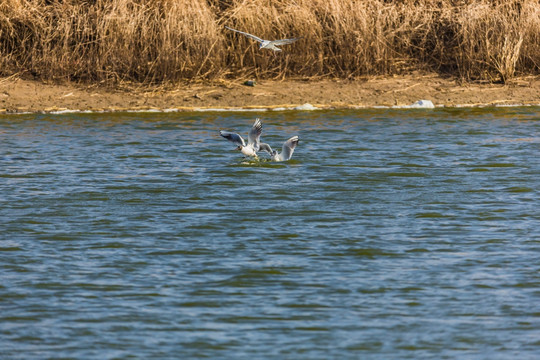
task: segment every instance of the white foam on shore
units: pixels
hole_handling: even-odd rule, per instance
[[[315,110],[319,110],[321,108],[318,108],[309,103],[305,103],[305,104],[298,106],[294,107],[293,110],[311,111]]]
[[[540,107],[540,103],[536,104],[521,104],[517,103],[511,104],[495,103],[487,104],[458,104],[449,106],[443,104],[435,105],[429,100],[421,100],[409,105],[376,105],[372,106],[356,105],[350,105],[342,107],[326,106],[321,105],[315,106],[308,103],[302,105],[275,107],[270,107],[244,108],[240,107],[234,108],[185,108],[187,107],[159,109],[158,108],[138,109],[110,109],[90,110],[68,109],[47,109],[33,112],[29,111],[0,112],[1,115],[18,115],[43,113],[59,115],[63,114],[80,113],[88,114],[97,113],[117,113],[121,112],[136,113],[152,113],[195,112],[255,112],[278,111],[313,111],[318,110],[351,109],[365,110],[374,109],[393,109],[397,110],[416,109],[455,108],[486,108],[490,107],[499,108],[526,107]]]
[[[435,107],[432,101],[428,100],[420,100],[410,105],[406,105],[399,107],[402,108],[421,109],[434,109]],[[395,108],[397,107],[392,107]]]
[[[80,113],[83,111],[79,110],[61,109],[59,110],[53,110],[49,112],[45,111],[46,112],[52,114],[58,114],[75,113]]]
[[[266,108],[193,108],[193,110],[187,110],[185,111],[206,112],[254,112],[267,111],[270,109]]]
[[[332,107],[318,107],[311,105],[313,104],[306,103],[301,105],[296,106],[282,107],[278,107],[272,108],[269,110],[276,111],[292,111],[290,110],[299,111],[312,111],[317,110],[332,109]]]

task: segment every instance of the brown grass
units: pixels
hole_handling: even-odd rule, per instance
[[[15,73],[25,73],[44,80],[61,80],[115,84],[126,81],[147,84],[160,84],[184,80],[249,77],[266,78],[305,77],[326,77],[355,78],[360,76],[401,74],[419,70],[437,71],[467,80],[507,81],[517,75],[540,74],[540,0],[409,0],[395,1],[373,0],[360,1],[344,0],[48,0],[3,0],[0,4],[0,75],[8,76]],[[303,37],[297,43],[283,47],[284,51],[275,55],[269,51],[260,50],[254,41],[224,29],[224,25],[255,34],[263,38]]]

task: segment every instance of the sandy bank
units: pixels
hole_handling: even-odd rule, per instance
[[[146,110],[152,109],[163,110],[171,109],[186,110],[222,108],[226,109],[249,108],[268,108],[293,107],[307,103],[324,108],[337,108],[395,106],[409,105],[421,99],[431,100],[435,106],[528,105],[540,105],[540,77],[519,78],[506,85],[481,83],[458,84],[455,79],[448,79],[432,74],[349,81],[345,80],[313,80],[259,81],[253,86],[245,86],[242,81],[221,81],[217,82],[179,85],[171,89],[155,88],[134,88],[113,90],[96,86],[87,86],[72,84],[55,85],[13,77],[0,79],[0,113],[45,112],[64,110],[101,111]]]

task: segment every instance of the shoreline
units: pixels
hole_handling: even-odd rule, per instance
[[[447,107],[540,106],[540,76],[517,78],[508,84],[474,83],[459,84],[454,78],[445,78],[435,74],[413,74],[404,76],[376,77],[359,80],[311,80],[295,79],[282,81],[264,80],[256,81],[254,86],[244,85],[245,80],[222,80],[205,83],[179,84],[173,87],[138,88],[134,86],[117,89],[106,88],[93,85],[68,84],[47,84],[43,82],[12,77],[0,79],[0,114],[83,112],[135,112],[243,111],[317,110],[324,109],[339,109],[418,108],[423,106],[410,106],[420,100],[430,100],[435,108]]]
[[[43,110],[33,111],[6,111],[0,108],[0,115],[18,115],[41,114],[52,114],[56,115],[67,114],[85,114],[130,113],[179,113],[202,112],[242,112],[293,111],[313,111],[336,110],[395,110],[458,109],[489,108],[497,108],[540,107],[540,103],[534,104],[499,104],[495,103],[489,104],[470,104],[444,105],[429,107],[416,106],[415,104],[400,106],[348,106],[338,107],[320,104],[314,105],[308,103],[299,105],[269,107],[233,107],[215,108],[217,107],[203,108],[196,107],[190,108],[186,107],[182,108],[167,108],[163,109],[157,108],[125,109],[116,108],[96,110],[85,110],[62,108],[48,108]]]

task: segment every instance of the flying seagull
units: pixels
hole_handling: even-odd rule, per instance
[[[291,159],[294,151],[299,141],[299,137],[298,136],[294,136],[290,138],[283,144],[283,145],[281,154],[279,153],[275,150],[272,151],[272,155],[271,160],[279,162],[280,161],[287,161]]]
[[[268,144],[262,143],[260,142],[260,138],[262,131],[262,125],[261,120],[257,118],[254,123],[248,134],[248,139],[247,146],[244,140],[239,134],[222,130],[220,130],[220,135],[230,141],[237,145],[236,149],[241,151],[245,156],[257,157],[257,152],[261,150],[268,152],[270,154],[272,154],[272,150]]]
[[[260,43],[260,49],[268,49],[272,50],[276,52],[282,51],[281,49],[276,46],[280,45],[283,45],[290,44],[300,39],[301,38],[296,38],[276,40],[265,40],[258,37],[254,35],[248,33],[233,29],[229,27],[225,26],[225,28],[232,31],[237,32],[257,41]]]

